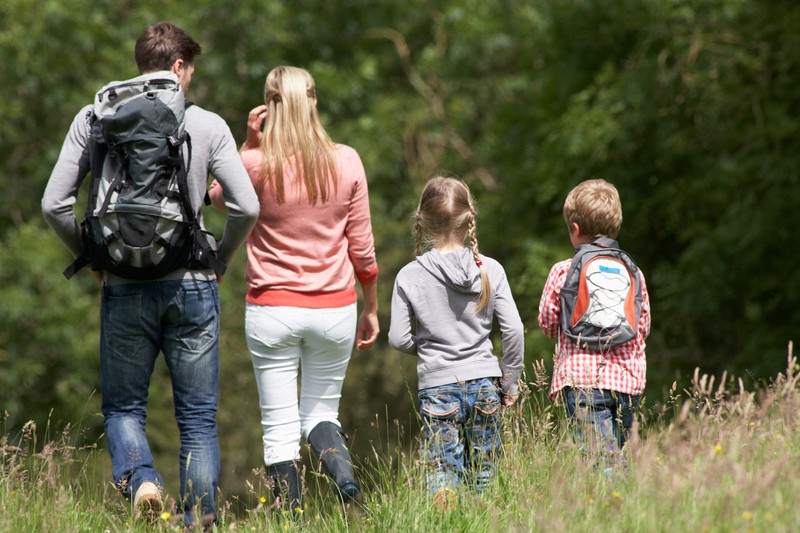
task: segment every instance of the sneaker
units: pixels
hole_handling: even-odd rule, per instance
[[[163,500],[160,488],[153,482],[148,481],[141,484],[137,490],[133,502],[134,518],[144,518],[148,520],[156,520],[159,516],[163,507]]]

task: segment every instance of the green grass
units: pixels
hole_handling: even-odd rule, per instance
[[[342,512],[332,498],[330,482],[311,465],[307,471],[306,509],[298,519],[268,508],[268,490],[264,478],[254,471],[247,480],[248,494],[219,498],[220,531],[386,531],[523,532],[532,531],[675,532],[795,531],[800,521],[800,430],[800,395],[798,367],[790,349],[786,372],[747,391],[741,380],[724,376],[717,380],[697,372],[689,384],[675,384],[665,402],[642,408],[638,430],[628,445],[629,469],[609,481],[594,469],[591,461],[579,455],[567,435],[561,411],[546,399],[547,380],[537,363],[519,404],[504,414],[505,453],[493,486],[481,495],[463,493],[455,509],[438,512],[424,495],[422,470],[414,449],[409,449],[400,423],[374,421],[373,454],[360,458],[359,473],[366,487],[366,516],[359,518]],[[103,449],[75,446],[70,431],[38,441],[32,422],[19,435],[7,435],[0,440],[0,531],[85,531],[89,532],[178,531],[181,525],[174,511],[151,527],[131,520],[129,505],[109,485]]]

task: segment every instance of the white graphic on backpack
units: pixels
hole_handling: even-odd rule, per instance
[[[600,256],[590,260],[585,267],[585,274],[587,289],[589,296],[589,306],[584,315],[578,320],[584,320],[598,328],[605,329],[617,327],[625,321],[625,302],[631,283],[631,276],[624,264],[620,261],[613,258]]]

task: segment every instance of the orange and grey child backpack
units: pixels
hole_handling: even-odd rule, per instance
[[[635,339],[642,306],[642,290],[639,269],[627,253],[619,249],[617,241],[607,238],[599,238],[593,242],[578,247],[560,293],[561,312],[559,325],[568,338],[593,351],[602,351]]]
[[[89,144],[91,182],[85,217],[81,225],[84,252],[64,273],[67,279],[85,265],[129,279],[154,280],[182,268],[211,268],[222,274],[226,265],[217,259],[213,236],[202,229],[198,220],[199,211],[192,207],[187,183],[188,165],[191,160],[191,142],[185,129],[184,114],[188,105],[178,79],[172,72],[163,71],[144,75],[126,81],[109,83],[97,93],[89,121],[91,125]]]

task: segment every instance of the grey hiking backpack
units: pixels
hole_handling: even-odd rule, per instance
[[[600,238],[591,243],[578,247],[560,293],[561,312],[560,317],[560,327],[568,338],[595,351],[601,351],[628,342],[636,337],[642,306],[642,290],[639,269],[627,253],[619,249],[617,241],[606,238]]]
[[[149,280],[160,278],[179,268],[212,268],[221,275],[226,265],[217,259],[213,236],[202,230],[190,200],[187,180],[188,164],[191,160],[191,142],[184,126],[185,98],[177,77],[167,71],[143,75],[127,81],[109,83],[98,92],[95,99],[90,134],[91,182],[85,216],[81,225],[84,253],[63,273],[68,279],[85,265],[130,279]]]

